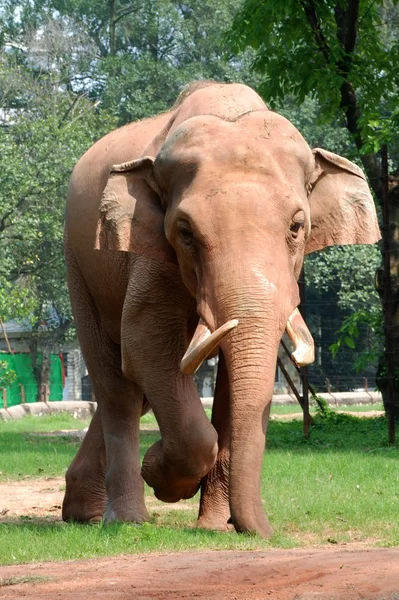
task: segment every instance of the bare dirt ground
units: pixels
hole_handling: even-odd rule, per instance
[[[0,523],[13,521],[20,516],[27,516],[32,518],[39,517],[46,517],[56,520],[60,519],[60,513],[63,496],[64,480],[60,478],[54,479],[45,479],[35,480],[15,481],[4,483],[0,483]]]
[[[314,548],[303,550],[275,550],[264,552],[195,552],[133,556],[65,562],[43,563],[0,567],[0,598],[10,599],[69,600],[109,599],[124,600],[184,600],[188,599],[231,600],[391,600],[399,600],[399,549],[373,549],[349,545],[343,548]],[[62,478],[0,483],[0,523],[16,521],[20,516],[59,521],[64,482]]]
[[[36,520],[41,519],[48,521],[61,521],[61,509],[65,488],[65,480],[62,478],[45,478],[43,479],[30,479],[19,481],[15,481],[4,483],[0,483],[0,523],[9,523],[18,522],[19,518]],[[154,498],[146,498],[146,504],[149,510],[155,510],[158,512],[164,510],[170,510],[170,505],[161,502]],[[188,507],[193,507],[187,502],[181,501],[174,505],[174,509],[184,509]]]
[[[184,600],[188,599],[231,600],[399,600],[399,549],[334,550],[315,549],[311,550],[275,550],[267,552],[210,552],[178,553],[163,555],[130,556],[63,563],[43,563],[32,565],[5,567],[0,568],[3,585],[0,589],[0,598],[10,599],[28,599],[53,600],[59,598],[67,600],[111,599],[124,600]]]

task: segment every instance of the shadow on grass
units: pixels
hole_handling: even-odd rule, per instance
[[[47,539],[53,535],[62,540],[63,534],[67,537],[82,536],[88,538],[118,538],[129,535],[136,541],[142,541],[157,537],[161,534],[167,538],[182,535],[187,539],[200,540],[219,539],[236,534],[234,529],[226,531],[215,531],[197,528],[194,520],[191,526],[186,522],[177,520],[172,524],[160,523],[154,518],[149,522],[141,524],[125,523],[97,524],[93,525],[58,521],[48,522],[39,519],[25,520],[17,520],[7,523],[0,523],[0,536],[20,532],[29,537]],[[256,538],[256,535],[246,534],[239,535],[244,538]]]

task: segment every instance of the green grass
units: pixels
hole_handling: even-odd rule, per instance
[[[41,417],[33,416],[27,416],[22,419],[13,421],[12,420],[4,422],[0,421],[0,434],[4,432],[17,433],[52,432],[66,430],[82,429],[89,426],[90,420],[84,421],[79,419],[75,419],[72,415],[66,412],[62,412],[51,415],[46,415]]]
[[[28,416],[20,420],[14,421],[0,422],[0,481],[23,479],[29,477],[56,477],[64,474],[66,466],[70,463],[77,450],[78,442],[65,436],[50,437],[34,435],[40,433],[46,433],[63,430],[80,429],[88,426],[89,421],[77,420],[67,413],[62,413],[53,415],[38,417]]]
[[[363,419],[332,413],[325,419],[316,418],[309,442],[303,439],[301,421],[270,422],[262,478],[262,498],[275,533],[270,541],[234,533],[217,533],[194,529],[198,497],[179,505],[163,505],[154,500],[150,488],[146,489],[152,521],[142,526],[120,524],[93,526],[74,525],[24,518],[0,526],[0,564],[6,564],[45,560],[70,559],[138,552],[215,549],[249,550],[276,547],[288,548],[318,544],[340,544],[354,542],[383,546],[399,545],[399,446],[387,446],[387,424],[384,418]],[[51,426],[51,417],[12,423],[0,423],[0,468],[2,479],[32,478],[63,475],[79,444],[62,437],[50,438],[29,435],[33,430],[66,429],[64,425]],[[145,432],[142,436],[141,454],[159,437],[158,432]]]
[[[383,411],[384,408],[382,403],[378,403],[374,404],[343,405],[329,406],[330,410],[334,412],[360,412]],[[300,403],[280,405],[272,402],[271,415],[277,416],[282,415],[288,415],[293,414],[298,415],[302,415],[302,410],[299,404]],[[147,425],[156,425],[156,421],[152,412],[149,412],[141,418],[141,422]],[[310,413],[314,415],[317,410],[317,405],[313,402],[310,408]],[[210,419],[211,416],[211,409],[207,408],[204,410]]]
[[[380,411],[384,410],[382,403],[378,403],[374,404],[343,405],[331,406],[329,407],[332,411],[337,412],[359,412]],[[288,414],[301,413],[302,409],[298,403],[290,405],[280,405],[272,403],[271,414],[274,415],[283,415]],[[313,404],[309,407],[312,415],[316,412],[317,405]]]

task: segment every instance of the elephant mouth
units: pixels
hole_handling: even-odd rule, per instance
[[[203,362],[219,344],[222,339],[231,331],[239,325],[239,319],[233,319],[225,323],[212,333],[204,321],[201,317],[190,343],[190,344],[181,361],[181,370],[184,374],[193,375],[199,368]],[[294,347],[291,357],[295,364],[299,367],[307,366],[314,361],[314,341],[306,324],[302,316],[296,307],[288,319],[286,327],[286,331]]]

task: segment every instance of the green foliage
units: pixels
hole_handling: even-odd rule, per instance
[[[166,110],[172,105],[184,85],[196,79],[215,79],[221,81],[243,80],[253,84],[256,78],[248,72],[252,54],[250,50],[226,60],[226,45],[222,38],[224,31],[230,27],[235,13],[240,6],[240,0],[207,0],[200,2],[189,0],[183,4],[175,0],[143,0],[134,4],[126,0],[112,0],[90,3],[85,0],[34,0],[35,13],[27,15],[25,27],[48,27],[49,19],[64,31],[76,36],[76,31],[83,32],[75,46],[80,56],[78,67],[76,59],[72,68],[63,70],[65,80],[75,93],[84,91],[92,100],[101,102],[101,107],[121,124],[153,115]]]
[[[305,266],[307,289],[308,323],[314,336],[318,350],[322,357],[322,365],[317,362],[309,368],[313,383],[324,386],[324,378],[335,378],[343,389],[353,389],[352,381],[355,373],[367,378],[374,375],[376,362],[382,350],[384,334],[381,324],[383,317],[380,301],[375,288],[375,273],[380,261],[378,246],[354,246],[332,247],[306,257]],[[353,332],[352,325],[357,328]]]
[[[22,280],[14,280],[14,282],[10,281],[6,275],[0,274],[0,315],[3,321],[5,322],[12,319],[19,320],[25,320],[30,317],[36,305],[35,300],[26,286],[24,286]]]
[[[384,327],[381,310],[359,310],[344,318],[342,325],[337,333],[337,341],[329,347],[334,359],[339,351],[344,345],[353,349],[356,347],[356,341],[359,337],[359,330],[362,325],[367,325],[368,329],[370,333],[367,346],[363,349],[354,362],[355,371],[359,372],[370,364],[375,364],[382,354],[383,346]]]
[[[17,374],[15,370],[11,369],[6,361],[0,361],[0,388],[7,387],[11,385],[15,382],[17,378]]]
[[[320,420],[326,419],[330,418],[332,413],[334,412],[329,406],[327,402],[323,397],[317,396],[317,405],[315,413],[316,417]]]
[[[336,292],[339,307],[352,311],[360,310],[369,310],[381,314],[379,297],[375,289],[375,273],[380,264],[380,252],[377,245],[356,245],[352,246],[333,246],[321,252],[315,253],[307,257],[305,263],[307,283],[318,292]]]
[[[5,46],[0,51],[0,169],[3,177],[0,192],[0,314],[3,319],[23,320],[32,327],[35,344],[47,345],[51,340],[54,350],[65,334],[71,322],[71,310],[68,296],[63,255],[63,227],[65,200],[69,176],[74,165],[84,151],[99,137],[115,124],[83,94],[76,94],[64,83],[80,64],[74,54],[64,54],[73,50],[64,29],[49,25],[40,32],[40,47],[37,37],[31,32],[20,39],[16,47]]]
[[[273,105],[290,95],[302,103],[308,95],[313,95],[319,102],[323,119],[327,122],[335,118],[342,107],[342,87],[349,80],[357,95],[364,146],[364,152],[376,151],[383,143],[391,142],[393,136],[398,134],[397,96],[399,83],[399,73],[397,67],[399,59],[399,42],[392,15],[397,15],[396,2],[360,0],[358,20],[348,18],[356,13],[355,4],[347,0],[343,2],[315,0],[283,0],[272,2],[256,0],[245,0],[233,23],[233,30],[229,37],[230,46],[235,53],[251,46],[256,52],[252,68],[263,76],[260,91]],[[352,13],[348,9],[351,4]]]

